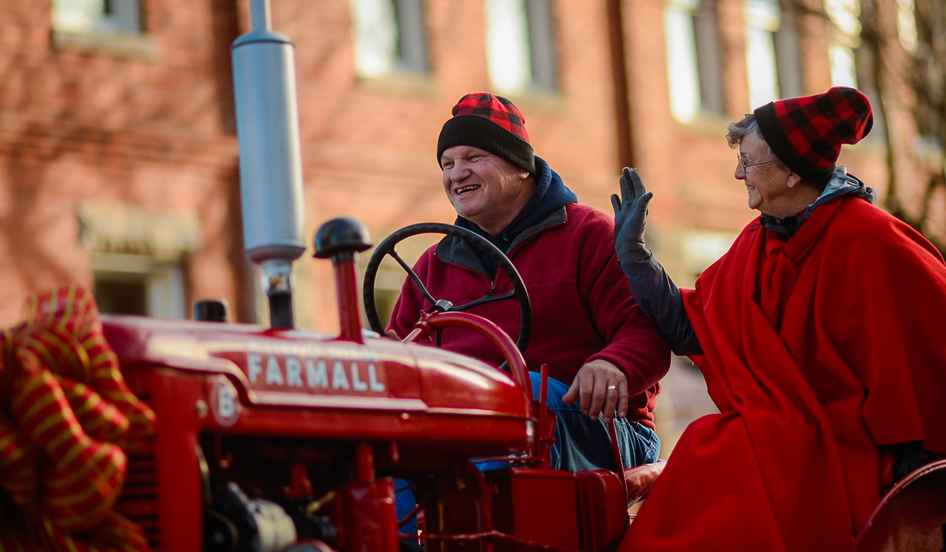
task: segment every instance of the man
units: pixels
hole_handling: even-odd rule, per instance
[[[842,145],[860,142],[873,125],[868,99],[856,89],[837,87],[819,95],[771,102],[729,127],[728,142],[740,151],[734,177],[746,184],[749,206],[763,213],[743,230],[726,254],[699,276],[694,290],[678,290],[643,244],[644,224],[651,193],[646,192],[635,171],[626,169],[621,182],[623,201],[614,196],[617,254],[643,311],[656,324],[677,354],[688,355],[701,369],[720,413],[696,420],[686,430],[622,544],[622,550],[847,551],[881,497],[882,489],[916,466],[946,452],[946,346],[943,339],[946,304],[946,267],[939,252],[913,229],[874,206],[875,193],[836,164]]]
[[[660,448],[652,417],[660,381],[669,367],[669,350],[650,322],[639,311],[613,252],[613,219],[601,212],[577,203],[577,198],[543,159],[534,155],[520,110],[507,99],[484,92],[463,96],[440,132],[437,154],[443,173],[443,188],[458,215],[455,225],[474,231],[500,248],[516,266],[529,293],[533,312],[533,333],[524,356],[528,366],[536,371],[541,364],[549,364],[549,405],[558,415],[558,441],[553,449],[554,466],[573,471],[603,467],[616,469],[605,423],[615,419],[625,468],[656,460]],[[414,269],[434,298],[461,304],[512,289],[505,275],[462,241],[448,236],[421,256]],[[418,313],[431,307],[410,279],[406,280],[388,326],[389,335],[406,335],[417,321]],[[474,332],[445,332],[441,347],[498,365],[503,361],[498,350]],[[498,324],[514,341],[518,337],[519,311],[514,301],[500,301],[479,306],[469,310]],[[533,373],[533,386],[537,394],[538,377]]]

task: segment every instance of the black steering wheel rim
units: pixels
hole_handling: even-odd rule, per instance
[[[438,223],[421,223],[404,227],[392,233],[375,248],[366,266],[363,287],[363,301],[367,320],[372,330],[382,335],[384,331],[380,321],[375,302],[375,285],[378,269],[385,256],[390,255],[408,272],[408,277],[413,277],[416,284],[419,280],[413,270],[397,257],[394,247],[403,240],[414,235],[429,233],[438,233],[457,238],[465,242],[478,252],[487,255],[506,275],[513,287],[512,298],[516,298],[520,308],[520,330],[516,345],[520,352],[524,354],[531,334],[532,318],[531,305],[527,291],[521,277],[512,262],[494,245],[484,238],[469,230],[453,225]],[[460,310],[468,305],[462,305],[457,308],[447,310]],[[421,285],[421,290],[427,295],[426,291]]]

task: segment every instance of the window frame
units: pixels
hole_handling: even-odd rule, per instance
[[[158,260],[147,256],[109,253],[93,253],[92,258],[93,282],[110,282],[143,284],[145,288],[145,304],[148,316],[163,318],[185,319],[187,315],[187,308],[183,267],[180,263]]]
[[[375,79],[395,75],[428,75],[431,69],[429,41],[426,27],[425,0],[350,0],[355,71],[360,78]]]
[[[722,38],[716,0],[669,0],[664,6],[664,24],[671,112],[675,119],[684,123],[693,122],[700,114],[724,115],[727,111],[727,93],[724,75],[725,66],[722,51]]]
[[[50,5],[51,15],[51,41],[54,49],[96,53],[103,53],[124,57],[154,59],[156,52],[154,41],[146,31],[145,11],[144,0],[101,0],[102,12],[99,17],[92,16],[86,25],[70,25],[56,20],[63,16],[57,16],[57,0],[52,0]],[[105,11],[115,7],[116,12],[110,15]]]
[[[488,0],[484,4],[486,31],[487,63],[491,87],[497,92],[505,95],[555,93],[560,90],[557,41],[552,0]]]

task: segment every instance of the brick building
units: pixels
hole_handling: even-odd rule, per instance
[[[7,327],[14,322],[27,295],[71,282],[94,287],[102,294],[103,306],[184,318],[191,298],[206,296],[230,297],[237,304],[243,286],[238,199],[235,194],[237,148],[234,131],[228,43],[237,35],[236,20],[226,16],[227,2],[180,2],[173,6],[157,2],[135,15],[148,33],[119,33],[109,26],[53,25],[54,9],[50,2],[26,3],[8,1],[0,3],[3,79],[0,89],[0,235],[3,264],[0,274],[0,318]]]
[[[487,0],[480,3],[445,0],[273,0],[273,28],[294,41],[309,251],[294,265],[296,325],[331,332],[338,331],[330,263],[310,259],[312,235],[322,222],[344,214],[367,223],[376,242],[403,225],[425,221],[452,222],[454,215],[442,192],[434,142],[453,105],[464,93],[488,89],[512,98],[523,111],[536,153],[546,159],[582,201],[607,211],[623,165],[636,166],[654,196],[648,228],[649,243],[679,284],[686,285],[724,250],[754,214],[746,205],[744,186],[733,179],[734,155],[723,139],[727,122],[776,97],[821,92],[833,84],[853,84],[858,67],[856,1],[806,0],[807,11],[768,0]],[[45,0],[38,2],[0,1],[0,68],[0,259],[0,324],[13,325],[26,295],[74,281],[94,288],[103,309],[186,318],[194,299],[226,297],[235,320],[267,320],[253,270],[242,254],[237,157],[229,45],[248,28],[248,0]],[[906,171],[913,170],[908,98],[886,113],[898,132],[886,142],[887,128],[841,155],[850,170],[884,193],[888,141]],[[682,380],[668,379],[668,396],[682,397],[677,411],[684,422],[706,405],[698,383],[682,370]],[[384,269],[379,300],[389,305],[404,275]],[[418,254],[429,242],[419,238],[405,255]],[[895,6],[894,0],[876,0],[879,6]]]

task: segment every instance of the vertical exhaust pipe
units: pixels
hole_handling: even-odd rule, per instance
[[[251,31],[237,38],[231,45],[239,154],[241,196],[245,251],[248,258],[261,267],[263,275],[262,286],[269,299],[271,327],[289,329],[294,328],[291,275],[292,262],[304,253],[304,207],[293,44],[286,36],[270,30],[269,0],[251,0]]]

